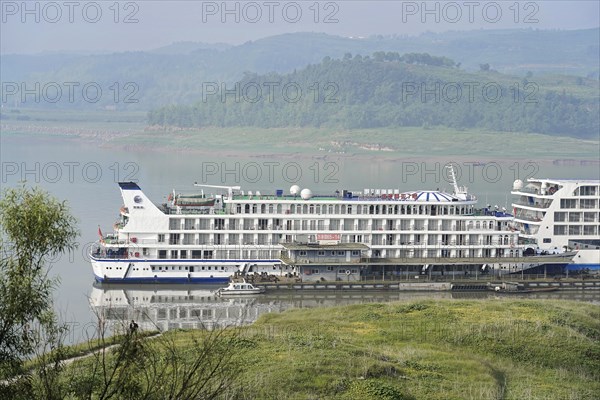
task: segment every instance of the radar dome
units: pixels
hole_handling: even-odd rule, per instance
[[[303,200],[307,200],[311,198],[312,196],[312,192],[310,189],[306,188],[301,191],[301,197]]]
[[[513,186],[513,190],[520,190],[522,189],[524,184],[522,180],[518,179],[514,181]]]
[[[295,196],[300,193],[300,187],[297,185],[292,185],[290,189],[290,194],[294,196]]]

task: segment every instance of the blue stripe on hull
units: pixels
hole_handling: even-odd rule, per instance
[[[566,268],[570,271],[579,271],[588,269],[591,270],[600,270],[600,264],[593,264],[589,263],[591,264],[569,264]]]
[[[147,283],[151,284],[162,283],[178,283],[182,284],[197,283],[229,283],[229,277],[193,277],[189,278],[185,277],[180,278],[172,277],[173,278],[165,277],[156,278],[152,277],[147,277],[139,278],[141,277],[125,278],[103,278],[96,275],[95,276],[96,281],[102,283]]]

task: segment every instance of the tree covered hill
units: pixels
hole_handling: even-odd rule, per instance
[[[192,105],[172,105],[152,110],[148,115],[148,123],[152,125],[171,125],[184,127],[231,126],[278,127],[331,127],[343,129],[356,129],[390,127],[424,127],[443,126],[458,129],[483,129],[511,132],[532,132],[596,139],[600,128],[599,122],[598,81],[575,77],[567,78],[520,78],[498,73],[482,65],[479,72],[467,72],[458,68],[452,59],[420,53],[401,54],[393,52],[376,52],[371,56],[347,55],[341,59],[324,58],[322,62],[288,74],[247,74],[235,84],[205,84],[198,96],[202,99]]]

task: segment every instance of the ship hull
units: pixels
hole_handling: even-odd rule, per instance
[[[596,249],[582,249],[577,251],[577,252],[573,258],[573,263],[568,265],[567,269],[571,272],[592,271],[600,271],[600,251]]]
[[[136,284],[147,283],[151,284],[162,283],[176,283],[180,284],[191,283],[202,283],[206,284],[227,283],[234,274],[242,272],[251,265],[252,272],[273,271],[278,271],[280,260],[218,260],[162,259],[149,260],[133,259],[107,259],[91,258],[95,280],[102,283],[129,283]]]

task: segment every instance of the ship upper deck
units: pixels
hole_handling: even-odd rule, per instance
[[[240,194],[233,194],[231,199],[225,198],[224,202],[271,201],[276,201],[299,202],[297,201],[324,202],[378,202],[382,201],[399,202],[430,203],[454,203],[458,202],[473,203],[478,199],[473,195],[466,195],[466,199],[462,199],[452,194],[441,191],[419,191],[398,193],[398,191],[392,192],[391,190],[385,193],[365,194],[361,192],[353,192],[339,193],[327,195],[312,195],[305,197],[300,195],[278,194],[274,195]]]

